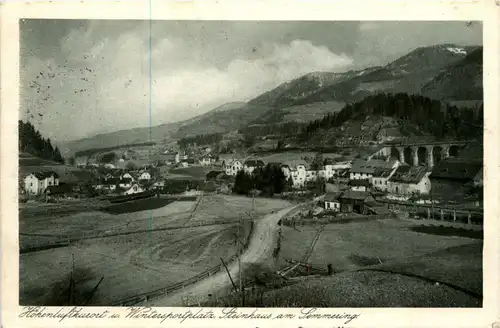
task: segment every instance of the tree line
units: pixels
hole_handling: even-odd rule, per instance
[[[180,148],[185,149],[193,145],[210,145],[218,143],[223,140],[222,139],[223,135],[220,133],[213,133],[209,134],[204,134],[188,137],[183,138],[177,141],[177,145],[178,144]]]
[[[335,127],[339,127],[348,120],[364,120],[368,115],[392,117],[400,120],[402,126],[410,124],[416,125],[421,131],[425,131],[440,139],[448,137],[463,139],[471,139],[481,137],[483,132],[483,105],[479,109],[473,108],[461,108],[422,96],[403,93],[395,94],[379,94],[367,97],[360,101],[353,104],[347,104],[341,111],[329,114],[322,118],[309,123],[302,130],[299,137],[303,141],[308,139],[320,130],[329,129]]]
[[[156,142],[150,141],[146,142],[136,143],[133,143],[120,145],[111,147],[99,148],[93,148],[75,152],[75,157],[88,156],[94,155],[95,153],[104,152],[110,151],[122,148],[134,147],[147,146],[152,146],[156,145]]]
[[[18,123],[19,133],[19,149],[20,151],[29,153],[34,156],[44,159],[53,161],[64,164],[64,159],[61,154],[57,146],[55,148],[52,144],[50,138],[43,138],[39,131],[29,122],[24,122],[20,119]]]
[[[281,168],[277,166],[269,164],[262,168],[256,168],[251,174],[241,170],[236,174],[233,190],[234,193],[239,194],[246,195],[252,192],[252,190],[258,190],[264,196],[273,196],[274,194],[278,194],[290,188],[291,186],[291,181],[287,180]]]

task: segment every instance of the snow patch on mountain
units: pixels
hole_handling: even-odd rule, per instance
[[[445,48],[449,51],[453,53],[466,55],[468,53],[464,50],[466,49],[453,47],[447,47],[449,48]]]

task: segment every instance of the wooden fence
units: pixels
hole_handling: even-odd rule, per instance
[[[316,219],[312,218],[304,218],[298,219],[294,221],[288,220],[284,220],[282,224],[289,226],[319,225],[317,224],[323,225],[337,223],[357,222],[366,221],[385,219],[389,218],[394,217],[394,214],[390,213],[389,214],[369,215],[347,216],[338,216],[324,217]]]
[[[221,271],[225,270],[222,264],[221,265],[215,266],[197,275],[183,281],[161,288],[148,292],[143,293],[124,299],[119,300],[113,303],[112,306],[130,306],[139,304],[153,298],[160,297],[167,295],[187,287],[218,273]],[[253,221],[250,221],[250,230],[248,234],[247,239],[242,250],[246,250],[249,244],[253,231],[254,225]],[[230,263],[238,258],[238,254],[234,254],[225,260],[226,263]]]

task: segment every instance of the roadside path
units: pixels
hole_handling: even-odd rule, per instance
[[[210,293],[214,295],[220,290],[227,288],[231,288],[232,284],[224,269],[216,274],[195,284],[163,297],[149,300],[137,305],[140,306],[177,306],[196,305],[208,301]],[[307,203],[295,205],[275,212],[267,215],[260,219],[255,220],[254,232],[251,237],[250,243],[246,251],[242,254],[241,263],[257,263],[266,259],[272,252],[277,237],[276,232],[279,220],[293,211],[307,204]],[[233,279],[238,276],[238,263],[235,261],[227,266]],[[185,304],[187,298],[189,304]]]

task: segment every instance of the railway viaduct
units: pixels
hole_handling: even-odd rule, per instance
[[[409,142],[387,143],[378,151],[370,156],[370,158],[378,156],[382,156],[388,158],[393,158],[398,159],[401,163],[405,163],[414,166],[421,165],[425,165],[432,167],[441,160],[451,156],[456,157],[463,148],[469,144],[479,144],[479,142],[475,140],[471,140],[469,141],[454,141],[432,142]]]

